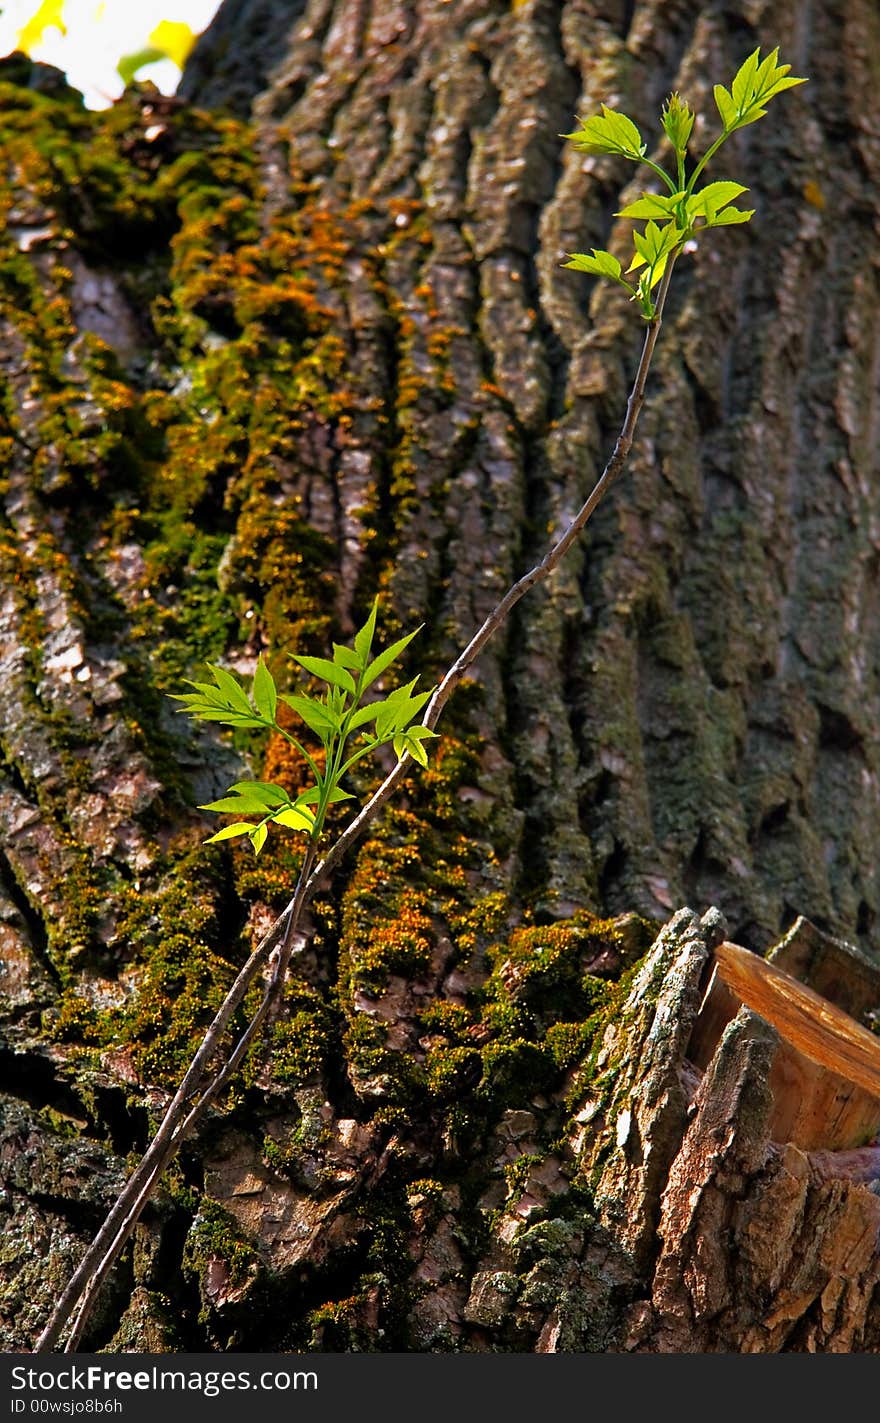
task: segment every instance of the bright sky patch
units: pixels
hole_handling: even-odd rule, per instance
[[[151,80],[166,94],[175,91],[193,36],[206,28],[219,7],[219,0],[111,0],[9,0],[5,0],[0,7],[0,55],[22,49],[41,62],[53,65],[65,72],[71,84],[82,91],[88,108],[104,108],[120,95],[125,85],[118,67],[121,61],[123,73]]]

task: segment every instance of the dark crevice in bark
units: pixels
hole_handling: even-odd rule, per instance
[[[20,915],[28,936],[29,944],[41,966],[56,986],[60,986],[61,978],[48,950],[49,938],[45,920],[19,883],[5,853],[0,849],[0,885]]]
[[[2,754],[2,768],[0,774],[18,793],[24,799],[28,801],[31,797],[31,793],[19,766],[12,758],[7,756],[1,740],[0,742],[0,754]],[[4,873],[0,863],[0,877]]]
[[[717,431],[722,419],[719,402],[692,370],[688,362],[683,360],[679,367],[685,377],[691,396],[695,418],[700,436],[704,440],[710,440],[713,432]],[[712,501],[706,498],[704,518],[711,517]]]
[[[29,1104],[37,1110],[48,1109],[83,1123],[88,1134],[99,1141],[103,1135],[92,1112],[77,1089],[59,1078],[57,1068],[49,1059],[31,1051],[19,1052],[0,1043],[0,1090]]]
[[[5,1182],[5,1187],[12,1195],[26,1200],[49,1216],[60,1218],[64,1223],[65,1228],[81,1236],[93,1234],[105,1215],[108,1202],[87,1199],[82,1196],[59,1196],[36,1189],[25,1192]],[[105,1307],[111,1316],[119,1314],[130,1293],[130,1288],[117,1290],[111,1286],[115,1297],[105,1301]],[[118,1267],[119,1271],[130,1276],[130,1263],[123,1257]]]
[[[130,1094],[113,1087],[106,1087],[96,1084],[93,1089],[96,1120],[103,1124],[112,1149],[118,1155],[125,1156],[133,1152],[140,1154],[147,1148],[151,1134],[151,1113],[149,1107],[138,1105]]]
[[[817,704],[820,719],[819,738],[819,746],[826,750],[835,750],[851,753],[855,751],[864,756],[864,738],[862,733],[852,722],[849,716],[842,709],[825,706],[820,700]]]
[[[636,11],[638,0],[622,0],[619,28],[620,36],[625,41],[627,40]]]
[[[47,1110],[83,1123],[83,1136],[101,1142],[107,1142],[114,1153],[122,1157],[131,1151],[143,1152],[149,1138],[150,1122],[148,1109],[132,1100],[124,1088],[91,1080],[80,1089],[70,1075],[66,1081],[59,1076],[56,1063],[32,1051],[17,1052],[0,1044],[0,1091],[21,1099],[39,1111]]]
[[[615,839],[613,851],[606,858],[599,868],[599,880],[600,904],[605,911],[611,913],[619,912],[620,906],[618,901],[622,899],[624,878],[630,857],[627,849],[620,840]]]

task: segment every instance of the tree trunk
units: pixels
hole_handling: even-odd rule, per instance
[[[639,190],[624,162],[583,157],[558,138],[603,101],[626,110],[655,143],[660,102],[677,88],[700,113],[757,43],[811,79],[731,141],[714,175],[748,182],[755,222],[707,241],[677,267],[631,465],[551,584],[525,598],[448,709],[437,750],[317,903],[280,1012],[231,1093],[185,1149],[108,1286],[84,1346],[141,1349],[871,1350],[880,1347],[875,1062],[861,1028],[878,1026],[880,927],[880,483],[878,476],[880,21],[873,0],[689,1],[227,0],[193,58],[178,101],[141,89],[104,115],[87,114],[53,74],[13,57],[0,74],[8,185],[0,273],[4,525],[0,533],[2,1070],[2,1347],[28,1348],[251,944],[290,895],[301,849],[282,838],[262,852],[203,844],[208,819],[194,809],[247,769],[295,787],[303,769],[281,744],[216,737],[177,718],[167,695],[213,660],[248,674],[262,650],[283,682],[291,650],[320,652],[352,630],[378,591],[386,637],[423,622],[410,670],[433,682],[505,590],[575,513],[610,453],[639,353],[640,323],[619,293],[561,268],[566,252],[625,242],[616,210]],[[823,1055],[726,974],[739,946],[763,954],[785,935],[765,973],[775,995],[791,973],[853,1018]],[[791,1103],[792,1072],[824,1104],[843,1101],[838,1130],[809,1135]]]

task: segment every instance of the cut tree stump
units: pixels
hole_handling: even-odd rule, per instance
[[[852,979],[844,972],[852,951],[802,921],[766,960],[722,939],[708,954],[702,980],[708,981],[677,1076],[690,1100],[689,1122],[674,1153],[661,1196],[649,1300],[633,1303],[626,1347],[640,1351],[683,1352],[876,1351],[880,1346],[880,1197],[880,1146],[880,1042],[852,1017],[778,966],[783,960],[828,981],[835,962],[852,1004],[868,1019],[880,999],[880,972],[865,959]],[[675,1016],[687,1018],[692,984],[686,986]],[[655,1143],[641,1140],[639,1158],[650,1161]],[[647,1039],[662,1040],[654,1021]],[[675,973],[667,955],[666,974]],[[663,1066],[668,1081],[671,1058]]]
[[[595,1319],[603,1307],[622,1322],[604,1346],[640,1352],[876,1352],[880,1346],[880,1148],[865,1141],[880,1122],[880,1044],[862,1025],[777,966],[782,957],[828,979],[836,962],[842,984],[850,950],[802,920],[764,960],[730,943],[717,909],[701,916],[682,909],[662,930],[607,1030],[574,1117],[570,1148],[577,1162],[576,1183],[589,1191],[596,1219],[568,1297],[560,1297],[537,1346],[547,1350],[585,1347],[572,1328],[571,1296],[577,1293],[581,1315]],[[880,999],[880,971],[865,959],[860,989],[849,999],[867,1021]]]
[[[710,984],[695,1025],[688,1056],[697,1068],[706,1069],[727,1025],[744,1004],[777,1030],[781,1039],[773,1060],[769,1082],[773,1103],[770,1120],[771,1139],[810,1150],[818,1148],[835,1151],[863,1146],[880,1133],[880,1041],[836,1005],[771,962],[727,941],[716,947]]]

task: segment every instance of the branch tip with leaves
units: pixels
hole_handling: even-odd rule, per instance
[[[616,216],[647,221],[644,233],[633,231],[634,255],[624,276],[621,262],[610,252],[593,248],[591,254],[573,253],[564,266],[611,280],[626,289],[647,322],[654,319],[657,307],[652,294],[668,265],[698,233],[707,228],[749,223],[756,210],[740,209],[730,204],[749,189],[732,181],[716,181],[697,190],[696,182],[706,165],[731,134],[763,117],[770,99],[790,88],[808,81],[789,75],[790,65],[778,65],[778,47],[761,61],[759,48],[754,50],[735,75],[730,91],[716,84],[713,94],[724,128],[686,178],[688,148],[696,115],[676,91],[669,96],[662,109],[661,125],[677,161],[675,175],[646,157],[647,146],[634,122],[626,115],[602,105],[602,113],[582,121],[580,129],[566,135],[580,152],[618,156],[646,166],[664,182],[667,193],[642,192],[641,197],[618,212]],[[635,286],[625,278],[634,271],[642,271]]]

